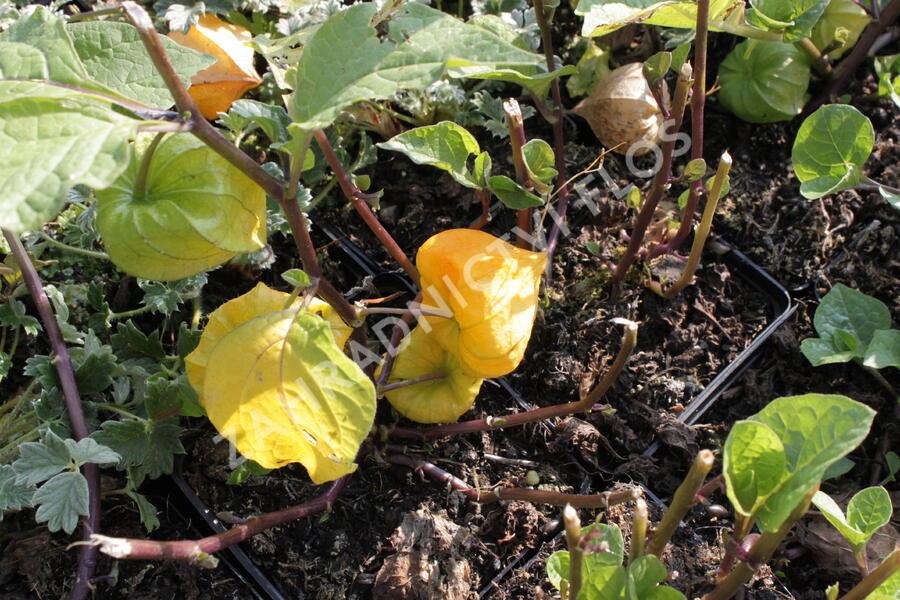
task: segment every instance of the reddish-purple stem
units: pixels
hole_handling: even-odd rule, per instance
[[[178,110],[182,113],[188,113],[193,126],[191,133],[245,174],[280,204],[288,222],[305,271],[312,276],[319,278],[318,292],[338,313],[346,323],[355,324],[358,318],[353,307],[330,282],[323,277],[306,223],[295,197],[288,197],[284,182],[272,176],[255,161],[223,136],[202,115],[176,72],[146,11],[132,0],[127,0],[121,4],[125,14],[138,31],[140,38],[154,65],[175,100]]]
[[[385,360],[381,368],[376,384],[376,388],[380,388],[384,386],[389,379],[398,351],[399,346],[414,317],[414,313],[410,312],[403,315],[400,321],[395,324],[392,330],[389,346],[386,350]],[[416,297],[413,302],[417,304],[421,301],[422,296],[420,292]]]
[[[304,503],[273,512],[251,517],[247,521],[219,534],[195,540],[162,541],[143,539],[114,538],[105,536],[93,536],[94,543],[99,545],[101,551],[117,559],[166,560],[176,560],[183,561],[203,567],[212,567],[216,565],[209,555],[245,540],[263,531],[287,522],[329,510],[346,485],[350,475],[346,475],[329,484],[325,493]]]
[[[71,360],[53,311],[52,306],[45,292],[37,272],[18,236],[5,228],[3,234],[12,251],[26,286],[36,306],[45,332],[50,342],[54,356],[52,362],[59,378],[74,439],[81,440],[89,435]],[[82,521],[82,539],[86,541],[99,530],[101,513],[98,470],[94,463],[87,463],[82,466],[83,475],[87,479],[89,499],[88,514]],[[81,548],[76,573],[76,580],[70,595],[71,600],[80,600],[87,597],[90,592],[89,582],[93,576],[96,565],[96,548],[86,545]]]
[[[571,494],[539,489],[508,487],[496,488],[492,491],[485,491],[471,487],[465,481],[427,461],[411,457],[405,454],[397,453],[388,455],[385,459],[390,463],[404,465],[438,482],[446,483],[463,494],[471,501],[483,504],[504,500],[520,500],[535,503],[563,506],[570,504],[575,507],[586,508],[605,508],[637,499],[640,495],[638,488],[597,494]]]
[[[674,147],[677,140],[676,132],[680,131],[687,99],[688,85],[691,75],[690,65],[685,64],[682,68],[677,85],[672,110],[674,120],[673,127],[668,130],[668,134],[662,147],[662,164],[656,174],[650,190],[640,209],[634,226],[630,234],[629,242],[624,253],[613,271],[612,284],[613,294],[619,294],[626,274],[636,259],[643,242],[646,231],[652,221],[657,205],[664,196],[667,183],[671,175],[672,168]],[[671,120],[664,123],[664,127],[669,124]]]
[[[694,81],[691,102],[691,118],[692,135],[691,159],[702,159],[704,155],[704,116],[705,108],[709,5],[709,0],[699,0],[697,21],[693,71]],[[693,219],[699,203],[704,184],[702,176],[691,184],[688,200],[682,212],[679,228],[671,240],[655,247],[648,253],[651,258],[676,250],[683,244],[693,227]]]
[[[602,410],[609,408],[595,404],[610,388],[624,367],[636,344],[637,338],[637,324],[625,320],[626,327],[621,346],[613,363],[597,385],[579,401],[539,408],[528,411],[506,415],[501,417],[492,417],[437,426],[425,429],[394,427],[387,432],[389,437],[400,439],[430,440],[459,434],[486,431],[517,426],[533,422],[594,410]]]
[[[551,84],[551,92],[554,104],[554,120],[552,121],[554,141],[555,167],[557,171],[556,192],[558,197],[556,211],[546,247],[547,257],[547,266],[546,275],[549,282],[552,271],[552,260],[558,243],[561,227],[565,222],[567,212],[569,191],[566,174],[565,159],[564,116],[561,97],[559,78],[555,78]],[[543,0],[534,0],[536,18],[541,32],[543,49],[548,70],[553,71],[555,67],[550,21]]]
[[[417,286],[419,282],[419,272],[397,243],[376,217],[362,193],[352,181],[349,175],[344,169],[323,130],[318,130],[313,133],[317,143],[322,150],[329,165],[335,173],[339,184],[345,196],[351,203],[366,224],[392,257],[397,261]]]
[[[526,143],[523,118],[519,104],[513,97],[502,104],[506,116],[514,166],[518,183],[529,190],[533,188],[533,183],[530,178],[523,154],[522,148]],[[518,237],[517,246],[521,248],[532,249],[532,245],[529,238],[532,230],[532,209],[529,207],[517,210],[517,225],[520,231]]]

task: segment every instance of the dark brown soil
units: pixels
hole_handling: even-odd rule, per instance
[[[843,488],[861,487],[883,479],[883,453],[897,444],[895,402],[866,373],[851,364],[812,368],[799,351],[799,340],[813,335],[812,318],[818,296],[840,282],[885,301],[895,316],[900,315],[900,215],[875,194],[847,192],[815,202],[802,198],[790,169],[790,148],[799,120],[785,125],[751,126],[717,110],[713,100],[707,119],[707,161],[727,148],[735,158],[731,194],[722,202],[713,233],[745,253],[794,293],[799,309],[768,343],[757,361],[694,427],[681,424],[676,417],[722,369],[744,349],[772,316],[766,299],[711,254],[706,256],[697,283],[673,301],[663,301],[640,285],[637,268],[622,298],[611,299],[601,260],[585,249],[590,241],[599,245],[601,257],[615,256],[619,231],[631,218],[609,194],[602,195],[600,218],[573,209],[573,233],[563,239],[525,362],[508,380],[522,397],[518,400],[498,385],[487,384],[467,420],[574,400],[580,389],[604,373],[617,349],[621,331],[610,319],[623,316],[640,322],[639,344],[622,377],[604,399],[616,411],[409,446],[407,453],[430,461],[474,486],[523,485],[527,469],[536,470],[543,486],[566,491],[600,491],[628,483],[642,483],[654,496],[668,500],[698,448],[719,449],[732,422],[755,412],[775,397],[815,392],[845,394],[880,411],[870,438],[852,457],[857,466],[838,483]],[[552,596],[542,562],[563,545],[557,535],[559,509],[513,502],[479,506],[405,468],[387,465],[374,454],[367,456],[330,513],[277,527],[242,544],[245,551],[289,598],[333,599],[475,597],[498,599]],[[198,419],[186,433],[185,478],[221,520],[233,521],[301,502],[317,494],[301,466],[293,466],[228,487],[228,446],[214,443],[212,430]],[[409,254],[430,235],[446,228],[467,226],[479,213],[468,191],[435,171],[415,167],[395,157],[373,168],[373,184],[385,189],[381,218]],[[0,598],[59,597],[69,584],[75,553],[64,551],[69,538],[34,529],[30,513],[3,520]],[[103,558],[98,570],[103,598],[253,598],[226,570],[203,571],[172,564],[115,563]],[[692,598],[707,592],[730,521],[696,509],[676,535],[668,557],[673,585]],[[383,584],[398,577],[381,569],[407,563],[397,557],[410,537],[392,533],[415,512],[433,516],[446,543],[415,546],[417,564],[466,560],[443,574],[466,575],[466,591],[417,596],[419,587]],[[747,596],[758,600],[779,597],[813,598],[840,576],[844,590],[856,580],[818,563],[798,540],[787,546],[790,557],[762,570]],[[900,145],[897,108],[883,101],[863,106],[879,133],[869,175],[897,186]],[[393,267],[348,206],[332,204],[324,216],[342,228],[382,266]],[[105,502],[104,534],[141,536],[132,504]],[[170,512],[152,538],[171,539],[195,535]],[[210,285],[226,300],[252,281],[219,274]],[[606,512],[580,511],[584,522],[599,517],[629,530],[627,506]],[[593,159],[592,149],[573,142],[569,151],[573,173]],[[605,164],[612,177],[626,183],[624,162],[611,156]],[[485,453],[535,463],[528,467],[487,460]],[[512,222],[503,214],[489,228],[501,234]],[[650,458],[643,453],[655,439],[662,447]],[[382,406],[378,418],[388,425],[395,417]],[[896,369],[885,374],[896,389],[900,384]],[[340,270],[338,279],[352,284],[353,277]],[[854,95],[868,90],[856,84]]]

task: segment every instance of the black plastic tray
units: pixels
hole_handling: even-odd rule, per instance
[[[163,500],[160,504],[176,517],[183,521],[193,535],[204,537],[221,533],[228,529],[203,502],[182,475],[184,456],[179,454],[176,458],[174,473],[169,476],[146,482],[141,491],[149,496]],[[239,545],[232,545],[215,554],[221,565],[230,571],[257,600],[287,600],[274,583],[256,566]]]
[[[754,360],[763,344],[772,334],[796,309],[787,290],[739,251],[720,242],[719,260],[726,263],[735,273],[767,298],[771,315],[766,328],[725,368],[719,373],[679,416],[677,420],[690,424],[696,423],[699,419]],[[386,272],[351,240],[338,229],[313,217],[311,234],[318,245],[331,244],[336,248],[345,267],[361,278],[371,278],[377,290],[385,294],[400,291],[417,292],[415,286],[400,272]],[[174,475],[170,476],[170,499],[199,535],[204,536],[219,533],[227,529],[203,503],[181,475],[181,461],[178,461]],[[285,597],[275,584],[253,563],[238,544],[217,553],[220,559],[248,589],[257,598],[263,600],[284,600]],[[501,574],[506,573],[523,561],[531,564],[537,553],[532,550],[535,556],[525,552],[519,555],[478,594],[482,598],[486,597],[498,582]],[[532,408],[503,377],[496,381],[525,411]],[[660,445],[655,441],[645,452],[647,456],[654,454]],[[660,502],[651,492],[650,498]],[[555,531],[546,540],[554,538]]]
[[[677,420],[690,425],[697,423],[719,398],[756,359],[762,346],[771,336],[793,313],[797,307],[793,303],[789,291],[741,252],[717,239],[719,260],[728,265],[731,270],[765,297],[769,303],[770,317],[767,325],[739,355],[721,371],[717,375],[704,389],[679,415]],[[651,457],[659,447],[659,441],[654,441],[643,454]]]

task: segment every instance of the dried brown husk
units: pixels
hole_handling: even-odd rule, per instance
[[[590,95],[579,103],[572,111],[587,120],[594,133],[604,146],[618,153],[625,154],[634,146],[633,154],[637,156],[648,153],[658,143],[664,119],[663,115],[642,72],[643,63],[632,63],[613,70],[594,89]],[[664,94],[668,97],[667,90],[664,86]]]

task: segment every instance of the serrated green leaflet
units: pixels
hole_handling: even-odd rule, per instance
[[[792,44],[772,41],[746,40],[736,46],[720,65],[719,76],[722,88],[719,93],[721,103],[741,119],[753,123],[767,123],[791,119],[802,111],[810,79],[810,60],[807,54]]]
[[[100,189],[109,185],[126,167],[130,153],[128,141],[135,133],[139,122],[113,111],[104,100],[53,85],[28,81],[0,81],[0,226],[18,232],[32,229],[55,216],[64,202],[66,190],[79,183]]]
[[[628,24],[641,22],[665,27],[682,28],[693,28],[696,24],[696,2],[671,0],[666,1],[652,0],[579,0],[575,13],[584,16],[582,35],[588,37],[594,37],[608,34]],[[735,0],[711,0],[710,5],[711,30],[716,30],[713,23],[722,17],[727,10],[736,3]]]
[[[74,47],[88,76],[92,79],[128,98],[149,106],[165,108],[173,105],[174,101],[161,77],[156,70],[135,28],[129,24],[104,21],[68,24],[66,28],[73,40]],[[161,36],[160,40],[174,68],[185,85],[189,85],[190,77],[197,72],[210,66],[216,61],[213,57],[179,45],[167,37]]]
[[[111,187],[98,193],[97,228],[112,260],[125,272],[148,279],[167,281],[185,278],[226,262],[237,253],[255,251],[265,245],[265,193],[245,175],[192,135],[169,135],[157,147],[150,166],[143,197],[136,197],[135,184],[139,170],[140,156],[132,161],[127,170]]]
[[[143,495],[133,491],[127,491],[127,495],[134,501],[138,508],[141,521],[147,531],[151,532],[160,526],[156,507]]]
[[[49,430],[42,440],[38,442],[29,442],[19,445],[20,456],[12,465],[17,475],[17,483],[27,485],[34,485],[46,480],[56,474],[72,465],[68,449],[63,440]]]
[[[855,448],[867,435],[875,413],[868,407],[843,396],[818,394],[778,398],[747,420],[736,423],[726,442],[723,467],[728,497],[742,515],[755,517],[762,531],[776,531],[800,500],[821,480],[827,468]]]
[[[34,494],[33,501],[38,508],[35,515],[35,520],[39,523],[46,522],[48,529],[52,532],[63,530],[67,533],[72,533],[77,525],[79,517],[83,516],[88,514],[88,500],[89,496],[87,481],[81,473],[68,471],[54,476],[40,487]]]
[[[120,456],[109,448],[101,445],[91,438],[84,438],[76,442],[74,439],[65,439],[64,443],[72,460],[79,466],[85,463],[93,463],[103,465],[115,464],[120,461]]]
[[[32,505],[31,501],[35,490],[34,486],[18,482],[16,474],[12,466],[8,465],[0,465],[0,521],[5,510],[17,510]]]
[[[874,130],[870,121],[856,109],[847,105],[826,105],[818,109],[803,122],[797,134],[792,151],[792,160],[795,172],[802,183],[800,190],[803,196],[812,199],[840,191],[858,184],[862,175],[862,167],[872,151],[874,143]]]
[[[106,421],[101,425],[101,429],[93,433],[91,437],[120,455],[119,469],[137,467],[142,473],[153,479],[163,474],[171,473],[174,465],[174,455],[184,453],[184,449],[178,438],[181,429],[173,419],[157,422],[152,422],[132,419],[120,421]]]
[[[424,87],[440,79],[446,72],[449,59],[464,60],[469,67],[485,65],[500,69],[511,69],[530,76],[543,60],[541,56],[518,48],[494,33],[480,26],[466,24],[442,12],[418,3],[410,3],[398,9],[389,23],[386,38],[381,40],[369,22],[378,10],[372,3],[362,3],[337,14],[319,28],[307,43],[294,71],[288,72],[288,82],[295,90],[292,97],[290,111],[298,126],[306,130],[320,129],[329,125],[343,108],[357,101],[389,98],[400,89]]]
[[[389,141],[377,144],[378,148],[401,152],[417,164],[430,165],[448,172],[458,182],[465,187],[474,188],[480,187],[476,178],[468,169],[468,160],[471,155],[480,153],[480,148],[476,139],[464,128],[452,122],[445,121],[434,125],[412,129],[393,137]]]
[[[242,99],[234,102],[227,113],[221,117],[222,124],[235,131],[246,129],[250,126],[257,126],[262,129],[269,139],[274,143],[286,143],[290,138],[288,130],[291,120],[285,109],[280,106],[267,104],[247,99]]]

